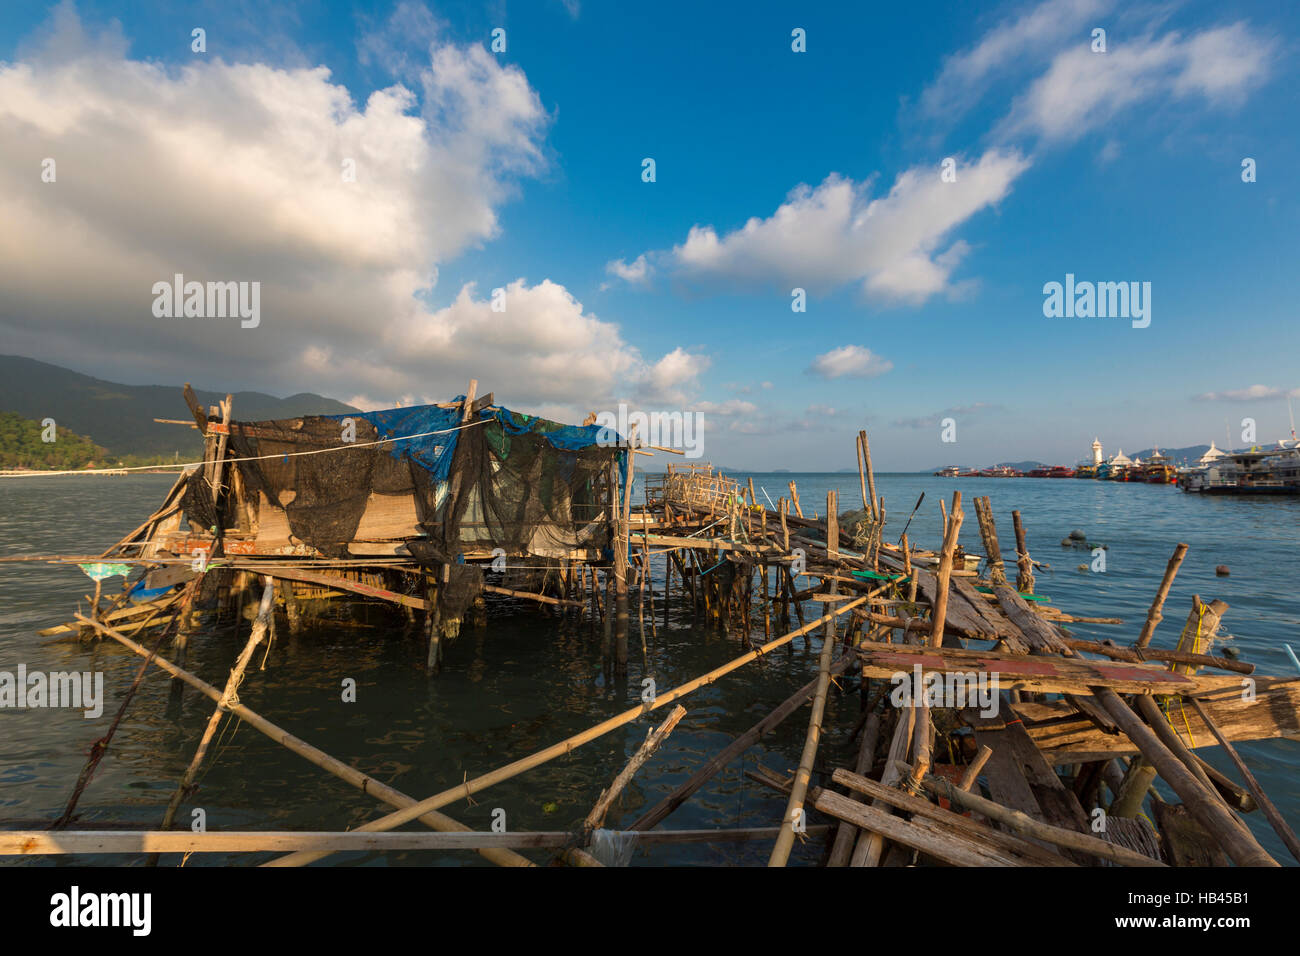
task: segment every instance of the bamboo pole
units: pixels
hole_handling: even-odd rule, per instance
[[[661,822],[736,758],[805,704],[815,692],[820,678],[814,678],[756,724],[737,737],[670,794],[644,813],[628,829],[646,832]],[[831,671],[833,675],[843,674],[856,659],[856,655],[844,655],[833,665]],[[781,828],[773,828],[774,837]]]
[[[414,799],[337,759],[276,725],[240,703],[230,706],[229,710],[246,723],[292,752],[377,799],[396,807],[407,807],[415,805]],[[223,698],[220,691],[183,669],[160,657],[154,656],[153,663],[216,702]],[[438,831],[470,832],[470,828],[440,813],[424,812],[418,816],[418,821]],[[535,866],[526,858],[508,850],[480,850],[484,857],[500,865],[519,866]],[[141,656],[150,657],[149,651],[111,628],[76,615],[82,620]]]
[[[827,494],[826,542],[828,560],[833,562],[838,560],[839,554],[838,493],[834,490],[829,490]]]
[[[1188,545],[1179,542],[1168,563],[1161,583],[1149,610],[1142,630],[1135,644],[1139,648],[1144,648],[1150,643],[1156,627],[1162,619],[1162,609],[1179,568],[1188,550]]]
[[[823,644],[819,660],[819,676],[803,750],[782,824],[781,832],[776,841],[768,864],[769,868],[785,866],[793,845],[795,818],[806,816],[803,804],[820,740],[822,720],[830,678],[830,670],[836,642],[834,618],[828,618],[823,633]],[[838,593],[838,580],[832,580],[830,592],[833,596]],[[828,493],[828,507],[834,503],[834,491]],[[828,519],[832,518],[834,511],[828,509]]]
[[[521,831],[500,833],[476,831],[427,833],[418,831],[368,833],[361,831],[149,831],[73,830],[54,833],[47,830],[0,831],[0,856],[26,856],[80,854],[281,852],[324,849],[330,852],[420,850],[474,850],[484,855],[508,853],[514,849],[563,848],[572,845],[575,836],[569,831]],[[693,843],[742,842],[769,839],[777,835],[778,827],[757,827],[753,828],[677,830],[638,834],[638,845],[673,845]],[[824,825],[809,827],[809,833],[823,834],[829,829]]]
[[[412,806],[362,825],[359,829],[370,831],[389,830],[408,822],[426,811],[435,810],[548,762],[637,719],[643,715],[668,704],[769,653],[804,633],[866,602],[870,596],[864,596],[840,606],[810,623],[747,653],[646,703],[623,712],[551,746],[427,798]],[[304,865],[329,854],[293,854],[271,863],[277,865]]]
[[[263,576],[264,588],[258,612],[247,643],[232,668],[220,701],[210,717],[195,753],[181,780],[168,803],[160,829],[165,831],[170,829],[181,802],[194,784],[211,742],[230,703],[238,700],[238,689],[253,653],[266,636],[274,604],[274,585],[270,576]]]

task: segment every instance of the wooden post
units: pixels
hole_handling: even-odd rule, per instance
[[[288,621],[290,636],[297,636],[301,630],[301,617],[299,605],[293,587],[293,583],[286,579],[280,579],[278,588],[285,605],[286,616]]]
[[[869,516],[874,514],[874,507],[873,498],[868,493],[866,478],[865,461],[863,455],[862,433],[860,432],[856,439],[856,447],[861,493],[863,501],[863,507]],[[845,828],[841,826],[841,831]]]
[[[872,465],[867,434],[865,430],[861,430],[859,434],[860,444],[864,461],[869,490],[869,495],[872,506],[868,509],[873,512],[873,517],[880,523],[883,519],[883,511],[876,494],[874,479],[874,473]]]
[[[1027,549],[1026,539],[1020,511],[1014,510],[1012,514],[1016,541],[1018,573],[1016,587],[1021,594],[1033,593],[1035,585],[1035,579],[1033,573],[1033,564]]]
[[[791,501],[794,506],[796,513],[800,519],[804,517],[801,507],[795,483],[792,479],[788,484],[791,494]]]
[[[634,470],[637,425],[633,423],[627,440],[626,461],[626,479],[622,491],[621,514],[616,537],[614,569],[616,593],[616,666],[623,671],[627,666],[628,608],[628,552],[630,545],[630,503]]]
[[[981,536],[989,564],[990,579],[994,587],[1007,583],[989,497],[975,497],[974,502]]]
[[[1179,543],[1168,563],[1160,586],[1149,610],[1146,621],[1134,646],[1144,648],[1150,643],[1156,627],[1162,619],[1162,609],[1175,577],[1188,549],[1186,543]]]
[[[1136,817],[1141,810],[1148,791],[1156,776],[1156,768],[1139,755],[1132,759],[1108,811],[1109,815],[1126,818]]]
[[[425,617],[425,628],[427,644],[426,670],[430,677],[440,672],[442,660],[441,639],[441,625],[438,598],[439,589],[431,578],[426,577],[426,598],[428,605]],[[443,565],[440,572],[444,582],[449,582],[449,565]]]
[[[961,490],[955,490],[953,494],[952,509],[945,522],[945,532],[936,579],[936,594],[932,610],[931,629],[929,644],[934,647],[942,646],[945,626],[948,595],[955,550],[960,529],[964,516],[961,506]]]

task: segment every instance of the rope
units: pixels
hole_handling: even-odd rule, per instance
[[[486,418],[450,428],[359,443],[348,443],[338,446],[308,451],[238,458],[225,458],[220,460],[227,463],[282,459],[342,451],[450,433],[483,424],[494,419]],[[0,474],[4,478],[33,477],[46,477],[68,475],[117,474],[125,472],[179,468],[184,469],[196,468],[206,465],[206,460],[178,464],[133,466],[129,467],[54,471],[36,471],[17,474]]]

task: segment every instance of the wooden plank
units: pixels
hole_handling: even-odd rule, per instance
[[[335,575],[293,568],[271,567],[258,570],[275,578],[318,584],[388,601],[421,610],[427,610],[430,606],[426,599],[398,593]]]
[[[1091,694],[1091,687],[1107,687],[1123,693],[1166,694],[1196,691],[1222,685],[1225,678],[1177,674],[1153,665],[1121,664],[1051,656],[1029,656],[953,648],[939,648],[863,641],[858,648],[865,676],[890,678],[899,673],[910,674],[917,665],[925,673],[986,675],[990,685],[1001,690]]]
[[[1040,754],[1019,720],[1004,721],[1001,727],[987,726],[987,721],[976,713],[964,711],[962,717],[975,724],[976,745],[990,747],[992,752],[984,771],[989,781],[993,801],[1020,811],[1037,820],[1064,829],[1088,833],[1088,818],[1073,792],[1064,787],[1060,779]]]
[[[1022,860],[1010,854],[998,852],[986,844],[974,842],[956,831],[947,828],[937,829],[940,825],[923,827],[866,804],[856,802],[834,791],[822,790],[813,805],[816,809],[892,841],[918,850],[926,855],[953,865],[975,867],[1024,865]]]
[[[1300,736],[1300,679],[1276,677],[1254,677],[1256,700],[1244,700],[1239,686],[1234,690],[1226,689],[1200,699],[1213,720],[1231,742]],[[1050,764],[1064,764],[1107,759],[1137,753],[1137,748],[1127,736],[1105,734],[1079,715],[1064,700],[1021,704],[1017,709],[1027,718],[1026,730]],[[1186,730],[1182,723],[1185,718],[1193,738],[1201,745],[1213,744],[1213,735],[1191,706],[1174,703],[1180,729]]]
[[[950,585],[949,601],[945,614],[945,633],[952,633],[958,636],[976,639],[995,639],[999,638],[1018,639],[1018,635],[1008,635],[1005,628],[998,634],[999,629],[983,616],[979,614],[960,590]],[[936,602],[938,592],[937,577],[933,572],[916,567],[918,579],[918,592],[932,608]]]
[[[1057,653],[1068,654],[1070,650],[1055,628],[1040,616],[1033,613],[1028,604],[1013,587],[1004,583],[993,587],[998,604],[1011,622],[1016,625],[1031,648],[1051,651]]]
[[[968,578],[954,577],[951,584],[952,589],[959,593],[975,615],[987,622],[988,633],[1007,641],[1013,648],[1023,643],[1019,631],[1009,620],[978,593]],[[1029,646],[1025,645],[1026,653]]]

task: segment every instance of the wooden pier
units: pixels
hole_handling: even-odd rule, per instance
[[[637,458],[675,452],[644,447],[634,435],[601,438],[593,425],[566,427],[507,412],[472,385],[458,401],[354,421],[348,436],[340,417],[239,423],[229,402],[204,410],[184,391],[206,449],[203,462],[181,475],[158,509],[103,554],[50,557],[56,561],[123,563],[147,569],[140,585],[158,594],[141,603],[95,593],[89,612],[42,633],[116,642],[175,677],[175,693],[189,687],[214,702],[212,719],[155,832],[78,832],[76,806],[113,734],[98,743],[52,836],[44,831],[0,833],[3,854],[285,851],[273,865],[302,865],[347,849],[476,852],[499,865],[602,865],[596,851],[612,801],[689,710],[691,693],[801,638],[821,641],[816,673],[656,805],[610,830],[646,844],[706,841],[708,834],[664,828],[672,813],[779,724],[808,707],[806,738],[797,766],[750,768],[748,776],[786,798],[786,814],[766,829],[714,831],[712,840],[770,841],[770,866],[785,866],[795,841],[818,840],[827,866],[1277,865],[1242,820],[1259,813],[1299,861],[1300,843],[1233,747],[1234,742],[1300,735],[1300,678],[1252,676],[1253,665],[1212,653],[1226,603],[1194,597],[1174,650],[1149,646],[1186,546],[1172,560],[1140,634],[1100,609],[1060,610],[1035,593],[1035,568],[1019,512],[996,517],[989,498],[973,500],[983,554],[965,554],[957,539],[967,515],[960,490],[944,505],[938,552],[909,545],[905,502],[891,521],[876,488],[866,433],[857,436],[861,503],[801,502],[795,482],[775,501],[701,463],[674,460],[663,473],[638,474]],[[430,796],[401,793],[327,753],[328,741],[303,741],[237,701],[253,651],[282,627],[296,632],[362,604],[382,604],[426,641],[430,680],[453,650],[464,620],[488,617],[498,600],[525,601],[601,633],[607,667],[626,669],[630,640],[652,640],[669,607],[736,640],[733,660],[572,736]],[[349,833],[182,835],[171,830],[221,718],[238,719],[375,799],[384,812]],[[443,810],[634,722],[650,726],[667,717],[601,798],[579,833],[475,834]],[[185,670],[186,649],[214,621],[242,617],[254,623],[223,690]],[[832,682],[861,700],[848,752],[826,745],[826,699]],[[1197,751],[1223,746],[1241,777],[1235,781],[1206,764]],[[1065,627],[1074,621],[1113,625],[1113,640],[1078,640]],[[418,434],[388,431],[401,412],[414,421],[447,423]],[[377,836],[413,821],[446,835]],[[1015,537],[1004,557],[997,521]]]

